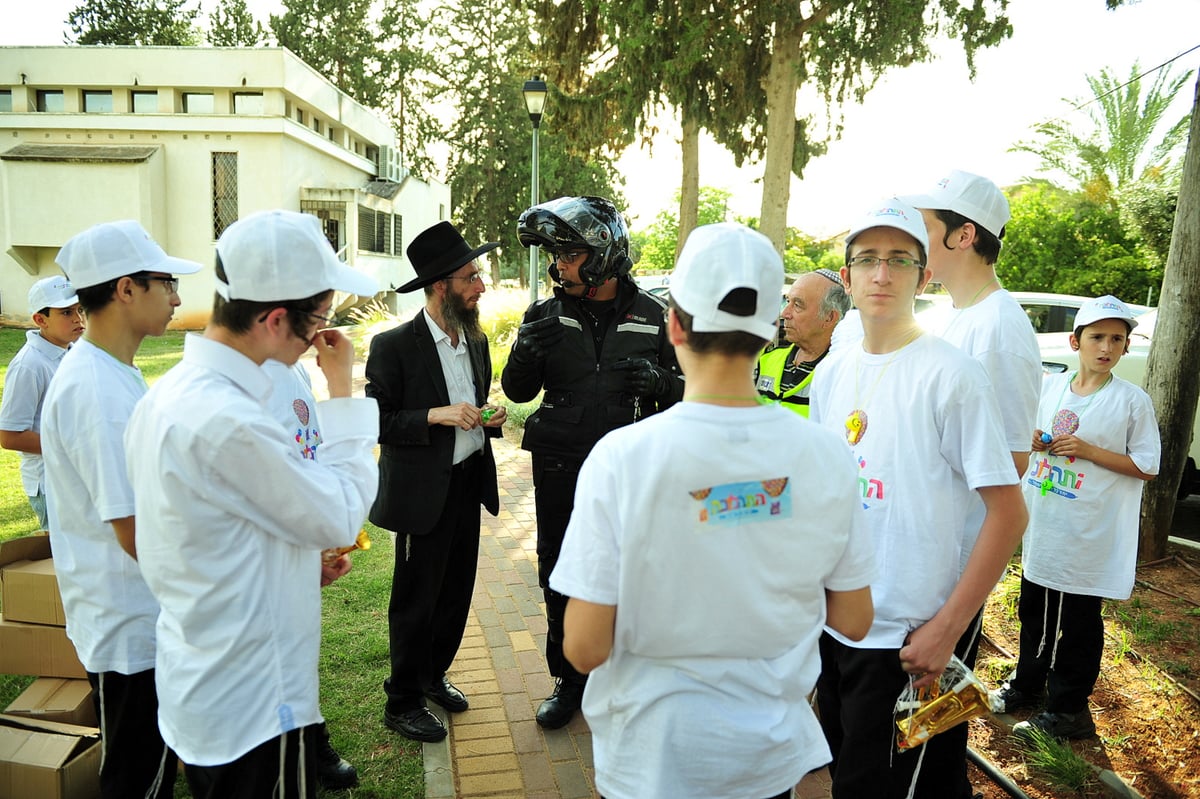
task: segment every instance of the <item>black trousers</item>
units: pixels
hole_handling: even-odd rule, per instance
[[[1038,585],[1022,578],[1018,607],[1018,617],[1021,623],[1018,665],[1008,682],[1023,693],[1037,695],[1046,687],[1046,710],[1052,712],[1075,713],[1088,709],[1088,700],[1098,678],[1103,654],[1104,630],[1102,615],[1102,598],[1061,592]],[[1056,628],[1060,637],[1055,651]]]
[[[315,799],[318,779],[315,758],[315,744],[314,725],[294,730],[259,745],[231,763],[214,766],[201,767],[190,765],[186,767],[187,780],[193,799]]]
[[[162,739],[158,725],[158,708],[154,669],[127,675],[116,672],[86,673],[93,690],[93,698],[101,728],[102,754],[100,777],[101,796],[105,799],[126,799],[130,797],[153,799],[170,799],[174,794],[174,786],[177,769],[177,758]]]
[[[822,670],[816,687],[820,720],[833,756],[830,766],[833,799],[858,799],[863,796],[884,799],[905,799],[923,749],[915,797],[919,799],[970,799],[973,792],[966,773],[967,724],[960,724],[930,739],[924,746],[898,753],[893,711],[897,698],[908,683],[908,676],[901,668],[898,649],[858,649],[849,647],[823,632],[820,641]],[[956,645],[955,654],[972,668],[980,642],[974,634],[979,615]]]
[[[452,468],[446,502],[438,521],[427,535],[397,536],[396,556],[388,615],[391,673],[384,686],[390,712],[400,712],[425,705],[424,691],[433,682],[442,678],[452,663],[461,643],[472,599],[479,552],[480,506],[479,488],[482,457],[475,455]]]
[[[578,672],[563,655],[563,624],[568,597],[550,588],[549,579],[558,559],[572,510],[581,462],[574,460],[534,453],[531,460],[535,494],[537,533],[538,574],[545,601],[548,631],[545,652],[550,674],[566,682],[586,684],[586,676]]]

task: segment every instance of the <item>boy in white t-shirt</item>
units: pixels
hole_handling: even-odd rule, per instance
[[[845,437],[859,466],[860,495],[883,576],[871,585],[876,619],[864,640],[855,642],[830,629],[821,639],[822,671],[818,686],[820,717],[834,757],[831,770],[833,798],[905,797],[915,782],[915,796],[942,799],[969,799],[973,792],[966,775],[966,725],[960,725],[931,739],[923,747],[896,753],[895,703],[903,688],[931,685],[955,653],[963,656],[966,641],[960,641],[1017,547],[1027,519],[1010,453],[1002,437],[996,400],[982,367],[959,349],[921,330],[913,316],[913,299],[926,283],[927,231],[919,211],[895,199],[879,204],[850,230],[842,277],[861,315],[865,335],[860,344],[831,353],[815,373],[810,418]],[[967,535],[969,502],[978,494],[988,511],[973,548]]]
[[[40,421],[43,401],[51,379],[67,350],[84,333],[84,320],[75,291],[65,277],[55,276],[36,281],[29,291],[29,311],[37,329],[27,331],[26,342],[10,362],[5,376],[3,402],[0,408],[0,447],[21,452],[22,484],[42,530],[48,530],[43,461],[41,454]]]
[[[757,354],[774,333],[783,276],[781,260],[768,239],[742,225],[722,224],[699,227],[688,237],[673,278],[667,331],[687,380],[683,403],[603,437],[584,462],[562,552],[550,579],[552,588],[570,597],[565,616],[564,654],[580,672],[591,673],[581,705],[592,731],[597,790],[607,799],[741,798],[786,797],[805,773],[828,762],[829,753],[807,699],[819,670],[817,643],[823,623],[851,639],[861,638],[871,621],[870,582],[877,570],[863,524],[854,465],[839,439],[776,404],[760,405],[751,375]]]
[[[146,393],[146,382],[133,360],[145,336],[162,336],[180,302],[177,276],[199,272],[200,264],[168,256],[135,220],[99,224],[69,239],[55,258],[72,283],[87,319],[87,332],[63,358],[47,391],[42,414],[42,445],[45,464],[50,537],[66,619],[66,628],[93,687],[104,748],[100,774],[102,797],[172,797],[176,767],[175,754],[165,744],[158,729],[155,677],[155,621],[159,610],[139,571],[135,541],[135,498],[125,470],[126,454],[121,440],[135,403]]]
[[[1042,391],[1032,443],[1035,456],[1025,476],[1024,492],[1031,512],[1022,552],[1024,569],[1018,611],[1021,627],[1019,660],[1015,671],[993,697],[994,707],[1005,712],[1036,705],[1046,687],[1045,711],[1015,727],[1017,733],[1037,729],[1057,738],[1086,738],[1096,731],[1087,702],[1099,674],[1104,637],[1101,609],[1103,598],[1128,599],[1134,583],[1142,487],[1159,471],[1160,441],[1153,405],[1145,391],[1111,373],[1128,347],[1128,336],[1137,323],[1129,307],[1113,296],[1103,296],[1081,306],[1069,344],[1079,355],[1079,371],[1048,378]]]

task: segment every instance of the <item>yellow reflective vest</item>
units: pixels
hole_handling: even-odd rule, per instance
[[[764,353],[759,357],[756,390],[764,397],[782,404],[805,418],[809,417],[809,399],[813,374],[811,371],[800,383],[784,392],[780,392],[783,376],[788,364],[795,355],[796,347],[792,345],[787,347],[779,347]]]

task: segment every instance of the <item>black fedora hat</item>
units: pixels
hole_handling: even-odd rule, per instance
[[[406,293],[431,284],[445,277],[481,255],[498,247],[499,242],[490,242],[473,249],[449,221],[442,221],[418,234],[406,249],[406,254],[416,273],[417,277],[397,289],[398,293]]]

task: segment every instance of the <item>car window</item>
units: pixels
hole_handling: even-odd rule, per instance
[[[1050,329],[1050,307],[1047,305],[1023,305],[1024,309],[1034,329],[1035,333],[1041,333],[1056,332]]]

